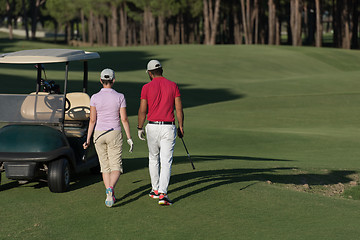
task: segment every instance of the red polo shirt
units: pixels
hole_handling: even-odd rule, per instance
[[[148,121],[166,121],[170,122],[175,121],[174,112],[175,98],[180,96],[180,92],[178,88],[177,84],[163,77],[156,77],[150,82],[144,85],[141,92],[141,99],[147,100],[148,107],[148,111],[147,116]]]

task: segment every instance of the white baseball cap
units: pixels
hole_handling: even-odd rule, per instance
[[[102,69],[101,75],[101,79],[104,80],[113,80],[115,78],[115,74],[113,70],[108,68],[107,68],[103,70]]]
[[[150,60],[147,65],[147,71],[149,71],[157,69],[162,67],[160,62],[157,60]]]

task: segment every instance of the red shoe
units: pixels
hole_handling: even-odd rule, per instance
[[[168,195],[160,194],[159,199],[159,205],[164,205],[164,206],[168,205],[172,205],[174,203],[166,196]]]
[[[159,195],[158,190],[152,190],[149,194],[150,197],[156,199],[160,198],[159,197]]]

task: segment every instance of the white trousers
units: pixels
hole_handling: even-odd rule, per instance
[[[146,129],[147,142],[149,151],[149,171],[153,190],[157,190],[161,193],[167,194],[167,191],[170,180],[171,170],[173,158],[173,153],[175,144],[176,136],[176,125],[165,125],[147,124]]]

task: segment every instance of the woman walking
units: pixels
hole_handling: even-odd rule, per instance
[[[124,95],[118,92],[112,88],[115,81],[115,74],[113,70],[108,68],[101,71],[100,81],[103,87],[100,91],[92,96],[90,102],[90,118],[88,130],[87,139],[83,146],[85,150],[89,145],[92,134],[94,133],[94,144],[99,159],[103,181],[106,189],[106,198],[105,202],[106,206],[111,207],[116,200],[114,190],[116,184],[123,170],[122,163],[122,141],[123,143],[120,120],[124,128],[127,138],[127,142],[130,147],[130,153],[133,149],[133,143],[130,132],[130,128],[126,110],[126,101]]]

